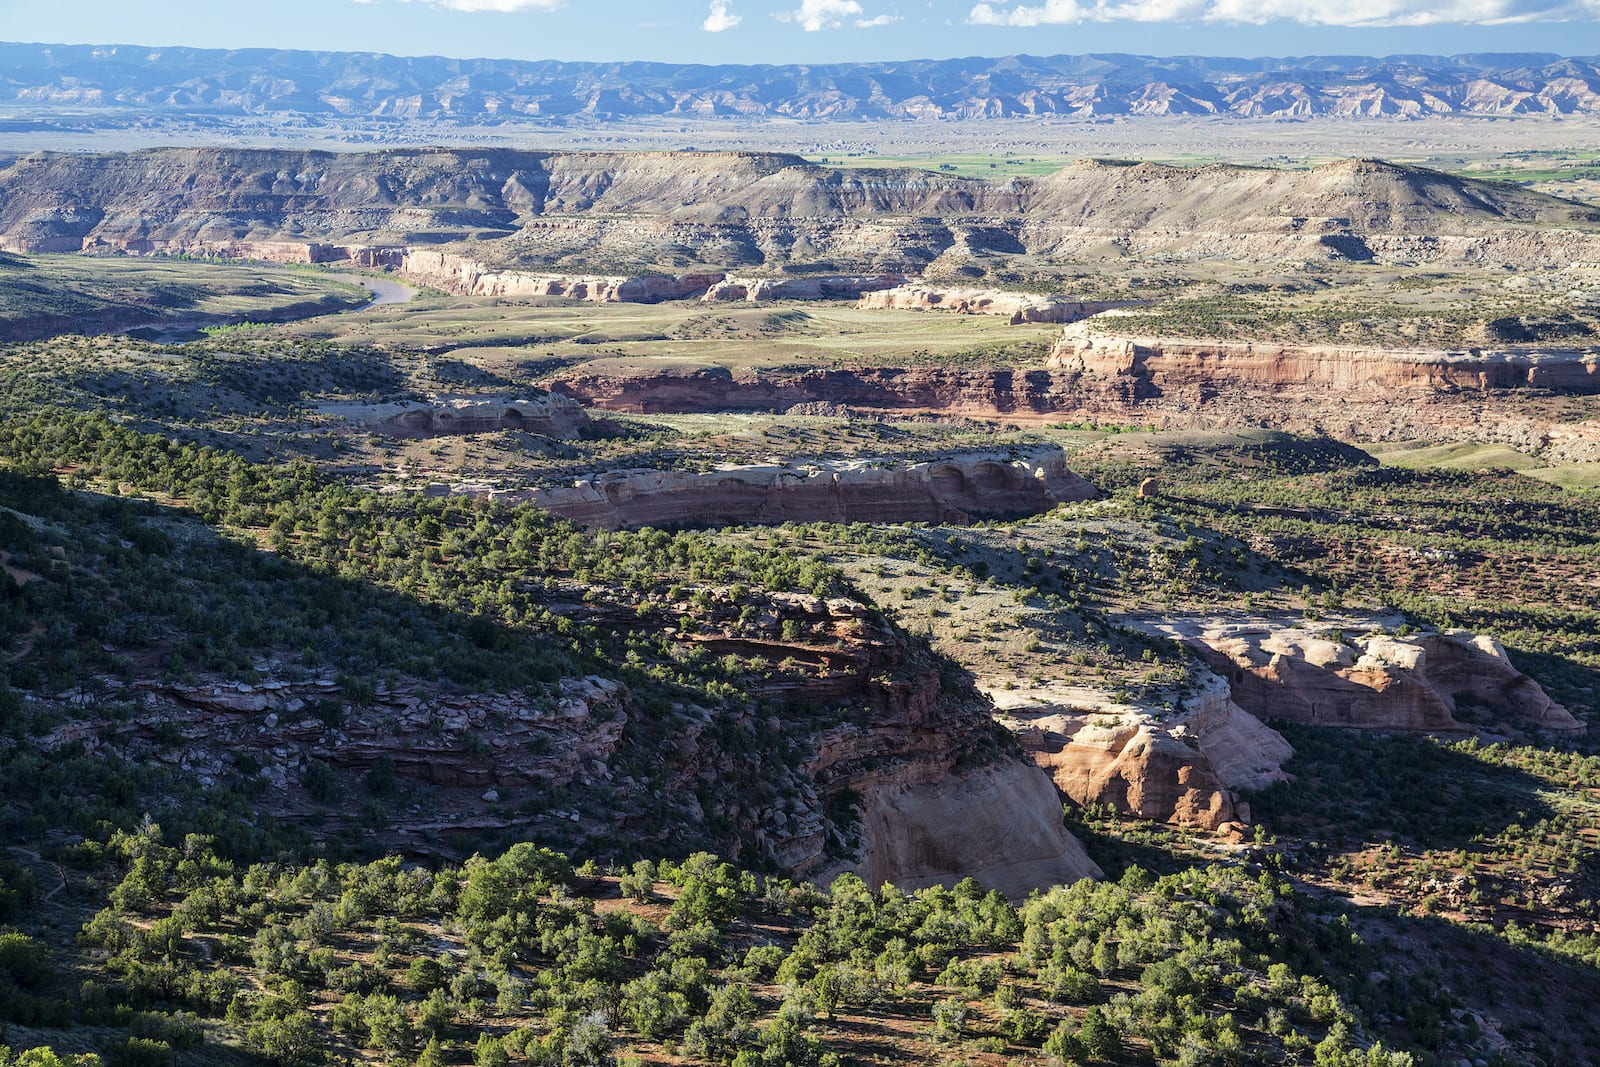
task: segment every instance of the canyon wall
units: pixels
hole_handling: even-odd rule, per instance
[[[64,723],[39,740],[45,750],[72,746],[176,768],[206,787],[259,776],[265,813],[331,834],[353,817],[395,849],[434,853],[453,832],[513,831],[568,848],[608,853],[619,846],[715,847],[734,860],[773,862],[796,876],[826,880],[846,870],[909,887],[974,877],[1011,895],[1100,873],[1062,826],[1059,798],[1042,772],[995,734],[988,702],[863,603],[789,593],[718,594],[700,625],[678,628],[634,615],[638,608],[583,600],[583,586],[549,593],[548,602],[566,614],[662,628],[663,638],[683,650],[764,665],[740,679],[737,696],[705,704],[648,702],[614,678],[591,674],[507,693],[455,692],[435,681],[394,675],[358,693],[345,681],[275,660],[258,661],[251,683],[211,674],[185,681],[156,677],[94,679],[65,697],[24,692],[24,701]],[[348,802],[364,776],[375,772],[423,791],[425,809],[396,808],[392,822],[369,823]],[[543,798],[564,793],[577,799],[551,807]],[[101,702],[114,702],[122,713],[103,715]],[[641,763],[640,745],[660,745]]]
[[[1229,388],[1274,392],[1328,390],[1387,397],[1399,390],[1422,392],[1532,388],[1588,392],[1600,391],[1600,352],[1564,350],[1534,351],[1380,349],[1213,340],[1118,336],[1082,323],[1067,327],[1053,347],[1047,363],[1050,368],[1097,379],[1127,378],[1140,382],[1148,394],[1161,396],[1225,383]]]
[[[1516,669],[1503,649],[1490,638],[1456,630],[1399,635],[1388,627],[1359,620],[1313,626],[1289,620],[1262,619],[1235,623],[1175,620],[1150,623],[1151,630],[1182,641],[1230,683],[1235,701],[1259,716],[1322,725],[1445,733],[1471,733],[1477,726],[1460,718],[1464,705],[1485,709],[1509,727],[1570,734],[1585,730],[1566,708],[1551,699],[1536,681]]]
[[[716,525],[821,521],[846,522],[931,522],[964,524],[974,518],[1038,514],[1061,502],[1092,498],[1096,489],[1067,469],[1064,452],[1044,447],[1016,452],[966,453],[916,464],[887,460],[859,460],[763,466],[730,466],[710,471],[642,470],[612,472],[565,487],[532,489],[499,494],[502,498],[526,501],[580,524],[614,529],[644,526]]]
[[[355,426],[398,437],[432,437],[513,429],[557,438],[576,438],[589,423],[585,409],[569,398],[556,393],[533,397],[489,397],[483,396],[439,397],[427,402],[400,401],[376,404],[329,402],[317,405],[317,411],[344,419]]]
[[[940,311],[961,314],[1005,315],[1012,324],[1035,323],[1068,323],[1118,307],[1126,306],[1128,302],[1085,302],[1058,296],[973,288],[953,288],[921,284],[908,284],[863,294],[857,305],[864,309],[882,309]]]
[[[1294,750],[1282,737],[1233,701],[1227,681],[1209,673],[1176,712],[1162,714],[1101,703],[1066,705],[1007,703],[1001,718],[1063,794],[1082,806],[1106,804],[1125,814],[1209,830],[1250,823],[1249,807],[1238,798],[1241,791],[1258,789],[1287,778],[1281,767]]]

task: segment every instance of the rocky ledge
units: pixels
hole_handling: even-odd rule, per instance
[[[1053,347],[1047,366],[1094,379],[1130,379],[1145,383],[1144,394],[1168,396],[1190,389],[1225,383],[1231,388],[1273,392],[1299,389],[1334,390],[1379,397],[1401,388],[1425,392],[1504,389],[1523,387],[1588,392],[1600,391],[1600,352],[1584,350],[1387,349],[1118,335],[1106,332],[1104,326],[1081,323],[1068,326]]]
[[[1062,502],[1093,498],[1097,490],[1067,468],[1063,451],[1046,449],[969,453],[913,464],[884,459],[864,459],[824,463],[727,466],[708,471],[636,470],[612,472],[565,487],[512,492],[510,498],[525,500],[581,524],[608,528],[820,521],[849,522],[936,522],[964,524],[974,518],[1038,514]]]
[[[485,396],[443,396],[417,402],[401,401],[373,404],[333,402],[318,405],[319,412],[340,418],[356,427],[398,437],[431,437],[504,430],[519,430],[556,438],[576,438],[589,421],[581,405],[569,398],[555,393],[535,397]]]
[[[891,309],[951,312],[961,314],[1005,315],[1012,324],[1033,323],[1069,323],[1119,307],[1127,306],[1127,302],[1096,302],[1076,300],[1057,295],[1046,295],[988,289],[936,287],[924,284],[909,284],[863,294],[857,305],[865,309]]]

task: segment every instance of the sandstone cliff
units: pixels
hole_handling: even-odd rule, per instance
[[[746,301],[753,302],[798,299],[848,299],[902,285],[906,280],[904,275],[896,273],[881,273],[868,275],[813,275],[748,278],[730,275],[707,290],[702,299],[709,301]]]
[[[1027,515],[1046,511],[1058,503],[1092,498],[1096,489],[1067,468],[1063,451],[1046,448],[1011,452],[957,454],[943,459],[909,464],[879,459],[762,466],[730,466],[703,473],[671,470],[618,471],[582,480],[568,487],[511,491],[497,495],[529,502],[580,524],[615,529],[648,526],[715,525],[820,521],[847,522],[935,522],[964,524],[974,518]]]
[[[1502,647],[1489,638],[1455,630],[1398,635],[1383,620],[1353,619],[1314,627],[1290,619],[1241,622],[1181,620],[1150,623],[1152,629],[1185,642],[1231,684],[1234,700],[1259,716],[1316,724],[1375,729],[1460,733],[1477,729],[1458,717],[1467,703],[1488,710],[1502,727],[1565,733],[1581,733],[1584,728],[1565,707],[1554,702],[1533,679],[1514,668]]]
[[[1378,349],[1191,339],[1119,336],[1083,323],[1067,327],[1050,354],[1047,366],[1096,379],[1130,378],[1146,384],[1146,391],[1166,395],[1219,382],[1269,393],[1303,389],[1330,389],[1359,396],[1388,397],[1398,388],[1418,392],[1505,389],[1523,387],[1592,392],[1600,390],[1600,352],[1563,350],[1537,351]]]
[[[1003,720],[1064,795],[1081,805],[1108,804],[1124,814],[1211,830],[1251,821],[1248,806],[1238,799],[1238,791],[1259,789],[1287,777],[1281,765],[1293,755],[1293,748],[1279,735],[1233,701],[1227,681],[1209,674],[1174,714],[1113,705],[1088,692],[1054,702],[1006,700],[996,692]]]
[[[864,294],[857,305],[865,309],[903,309],[1006,316],[1012,324],[1031,323],[1069,323],[1116,307],[1125,306],[1125,302],[1088,302],[1071,300],[1064,297],[983,289],[969,289],[940,287],[924,284],[910,284]]]
[[[378,404],[334,402],[317,405],[319,411],[342,418],[353,425],[395,436],[424,437],[464,434],[510,429],[559,438],[575,438],[589,421],[581,405],[558,393],[535,397],[444,396],[425,402],[394,402]]]

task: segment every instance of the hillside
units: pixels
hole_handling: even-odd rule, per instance
[[[585,153],[458,150],[399,150],[350,154],[243,149],[166,149],[94,156],[43,153],[22,157],[0,171],[0,248],[21,251],[177,252],[303,262],[352,260],[438,274],[478,272],[493,266],[598,270],[610,274],[644,269],[914,270],[1005,256],[1104,258],[1130,255],[1253,261],[1390,259],[1461,264],[1491,261],[1536,265],[1600,259],[1600,224],[1593,209],[1524,189],[1375,161],[1350,161],[1302,170],[1084,162],[1038,179],[969,180],[916,170],[839,170],[776,153]],[[407,257],[436,246],[454,252],[456,262]]]

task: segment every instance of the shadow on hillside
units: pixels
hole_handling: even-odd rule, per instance
[[[1276,728],[1295,746],[1296,755],[1285,767],[1296,778],[1249,796],[1256,825],[1281,836],[1316,839],[1345,847],[1396,841],[1423,848],[1450,849],[1466,847],[1481,835],[1492,836],[1513,824],[1528,826],[1555,814],[1549,803],[1539,795],[1540,779],[1521,771],[1492,765],[1430,736],[1387,734],[1274,722]]]

